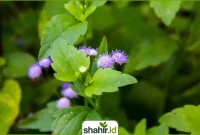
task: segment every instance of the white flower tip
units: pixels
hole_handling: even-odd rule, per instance
[[[87,69],[87,68],[83,66],[82,65],[79,69],[80,72],[84,73]]]

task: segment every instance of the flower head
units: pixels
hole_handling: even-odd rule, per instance
[[[63,97],[73,98],[77,98],[78,96],[70,87],[66,89],[63,89],[61,92],[61,93]]]
[[[107,54],[102,54],[104,55],[100,55],[97,62],[97,67],[100,68],[108,68],[113,67],[115,61],[114,60],[111,56]]]
[[[48,57],[44,59],[39,61],[38,64],[39,65],[42,67],[47,68],[51,65],[51,59]]]
[[[64,83],[62,83],[62,90],[66,89],[70,87],[70,83],[66,82]]]
[[[127,62],[128,61],[128,57],[125,53],[124,51],[118,50],[114,50],[116,51],[112,51],[111,56],[112,54],[112,57],[116,63],[120,64],[121,65]]]
[[[71,103],[69,99],[65,97],[62,97],[64,98],[60,98],[57,102],[57,105],[56,105],[58,109],[67,108],[71,105]]]
[[[36,64],[34,64],[30,66],[28,72],[28,77],[31,79],[35,79],[39,77],[40,77],[40,76],[42,73],[42,68],[38,65]]]
[[[77,49],[80,50],[84,51],[86,55],[91,56],[96,56],[98,52],[97,53],[97,49],[96,49],[89,47],[82,46]]]

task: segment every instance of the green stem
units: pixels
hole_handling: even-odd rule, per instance
[[[87,99],[91,105],[95,108],[97,108],[95,103],[94,102],[91,98],[87,98]]]
[[[166,103],[168,99],[169,95],[171,91],[169,90],[171,89],[173,80],[177,73],[177,72],[179,69],[181,65],[184,60],[184,58],[186,54],[186,52],[185,47],[181,47],[175,59],[172,63],[167,63],[170,65],[166,65],[171,67],[167,68],[168,71],[169,71],[170,69],[170,74],[169,72],[167,72],[166,71],[166,76],[167,76],[165,80],[164,98],[163,103],[162,101],[161,106],[158,113],[157,117],[159,118],[164,112],[166,107]]]
[[[84,98],[84,105],[87,106],[88,106],[88,102],[87,98]]]

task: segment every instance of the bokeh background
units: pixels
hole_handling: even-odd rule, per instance
[[[110,94],[104,93],[101,102],[101,113],[104,119],[113,119],[118,121],[120,126],[125,127],[128,131],[132,132],[135,126],[142,118],[146,118],[148,127],[158,124],[158,118],[165,113],[170,111],[175,108],[188,104],[198,105],[200,102],[200,56],[200,29],[199,25],[200,21],[200,9],[199,11],[200,2],[196,1],[183,1],[180,8],[172,22],[169,26],[166,26],[161,19],[157,17],[152,7],[150,6],[148,1],[108,1],[104,6],[98,7],[92,15],[88,17],[89,26],[88,24],[87,45],[94,47],[98,47],[103,36],[107,36],[109,50],[118,49],[124,50],[129,56],[129,62],[122,66],[117,67],[118,70],[128,73],[137,78],[139,83],[121,88],[119,92]],[[68,14],[67,10],[63,7],[66,1],[18,1],[0,1],[0,8],[1,39],[0,48],[0,57],[4,58],[6,62],[4,66],[0,68],[1,79],[0,86],[3,87],[3,80],[8,79],[15,79],[20,85],[22,94],[19,111],[19,115],[10,129],[8,133],[50,133],[48,132],[42,132],[36,129],[23,129],[18,126],[21,121],[41,109],[45,107],[48,102],[56,100],[60,97],[60,82],[53,77],[54,72],[51,68],[43,69],[43,73],[41,77],[33,81],[27,78],[28,68],[37,61],[41,38],[43,29],[52,16],[59,14]],[[82,104],[83,100],[81,97],[73,101],[76,104]],[[43,121],[42,125],[49,126],[47,122]],[[76,46],[83,45],[80,41]],[[171,133],[177,133],[172,130]],[[3,117],[1,112],[0,118]]]

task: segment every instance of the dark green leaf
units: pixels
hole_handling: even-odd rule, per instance
[[[7,64],[6,69],[5,67],[4,74],[5,76],[15,78],[27,76],[28,70],[31,65],[35,63],[36,63],[36,61],[34,57],[27,53],[23,52],[11,52],[13,53],[9,53],[6,55],[5,56]]]
[[[52,115],[49,112],[47,108],[42,110],[41,110],[37,112],[32,116],[22,121],[19,125],[20,128],[31,129],[38,129],[42,132],[52,131],[51,130],[51,125],[54,119]]]
[[[9,128],[13,123],[19,112],[19,106],[21,99],[21,89],[19,85],[16,81],[12,80],[6,80],[4,83],[3,89],[1,90],[0,91],[0,133],[2,134],[6,134],[8,132]]]
[[[52,95],[56,93],[56,90],[60,87],[61,83],[61,82],[56,79],[48,79],[50,80],[46,80],[45,83],[44,83],[38,87],[36,88],[37,92],[38,95],[35,99],[38,104],[42,104],[46,102],[50,99]]]
[[[127,74],[122,74],[121,72],[113,70],[109,68],[105,69],[98,69],[97,71],[92,78],[92,84],[85,89],[85,94],[90,97],[94,94],[95,95],[100,95],[104,92],[114,92],[118,91],[118,87],[119,87],[135,83],[137,83],[137,80],[133,77]]]
[[[81,129],[83,121],[88,120],[99,120],[100,118],[100,117],[96,112],[91,109],[87,107],[79,106],[75,106],[77,107],[72,107],[64,109],[61,109],[54,113],[54,117],[56,118],[53,123],[52,125],[52,129],[54,134],[81,134]]]
[[[40,13],[38,25],[38,30],[40,38],[42,37],[42,33],[45,27],[45,26],[50,20],[53,16],[60,14],[65,14],[63,13],[67,14],[67,13],[69,14],[65,9],[63,5],[65,4],[67,0],[65,1],[45,1],[45,3]]]
[[[52,48],[51,57],[53,61],[52,65],[53,69],[57,72],[53,75],[59,80],[69,82],[77,80],[77,79],[79,75],[80,74],[84,72],[89,69],[90,63],[90,58],[86,56],[86,54],[82,51],[78,51],[74,46],[68,45],[65,41],[60,39],[61,40],[57,40],[57,44],[54,46],[52,46]]]
[[[94,12],[97,7],[104,5],[107,1],[108,0],[93,0],[89,7],[88,6],[84,14],[84,19],[86,19],[90,14]]]

